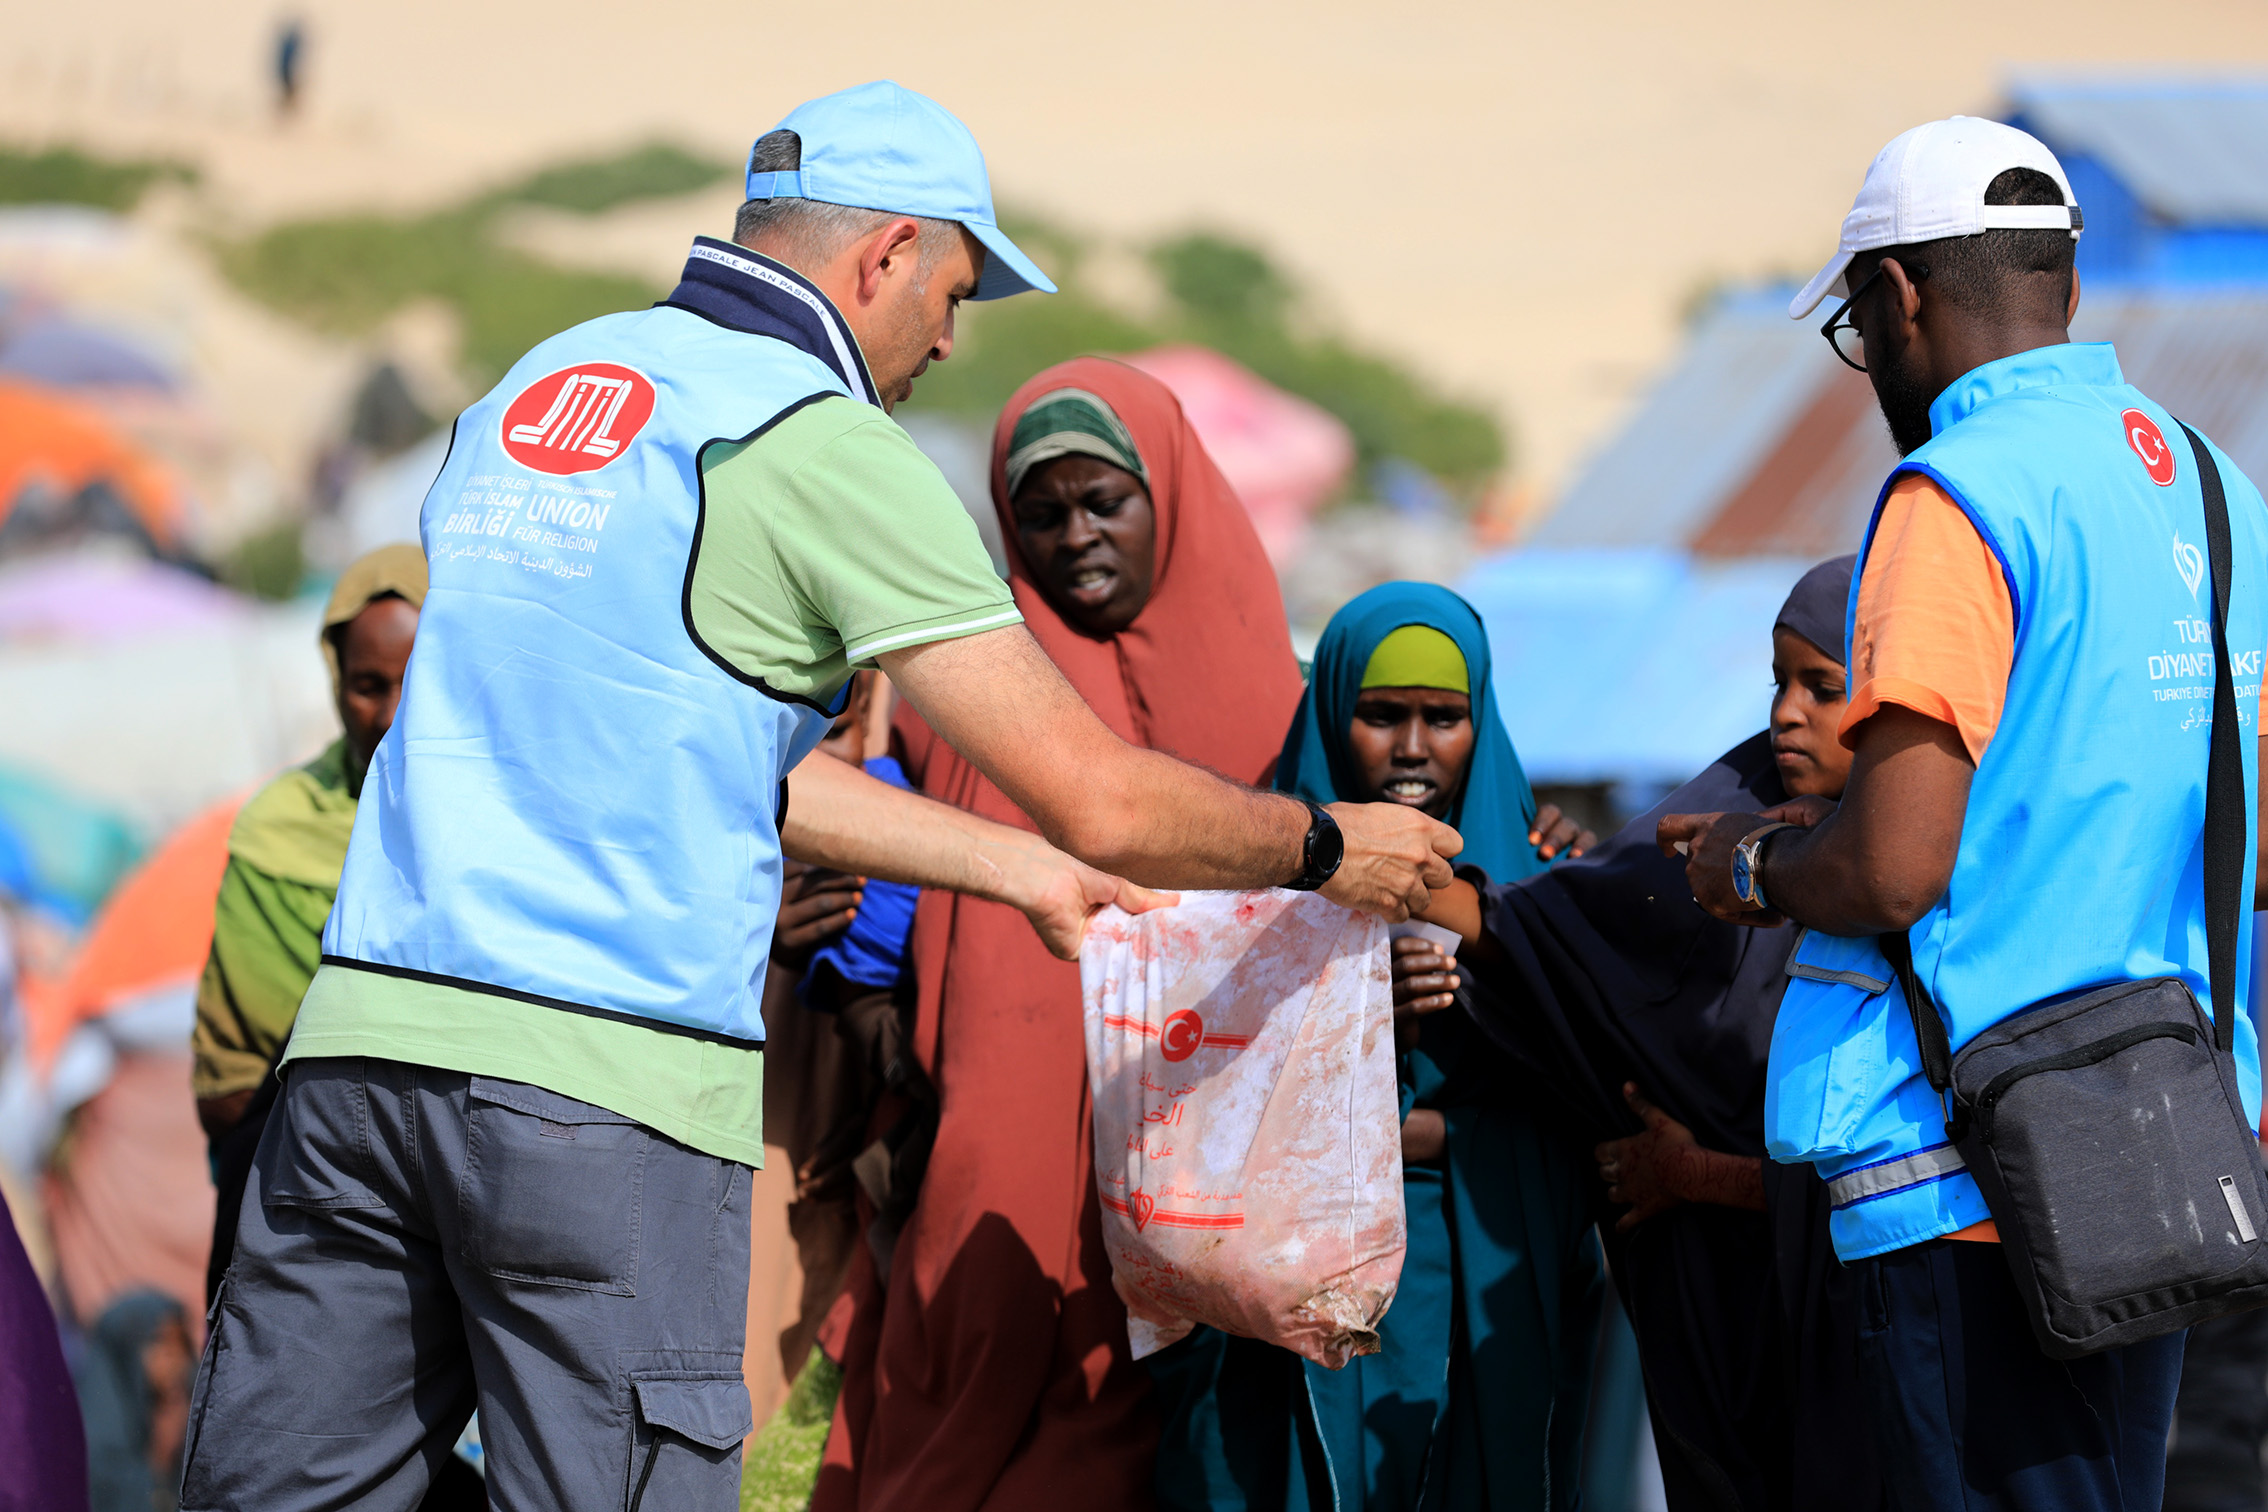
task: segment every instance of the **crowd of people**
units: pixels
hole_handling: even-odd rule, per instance
[[[2268,631],[2268,518],[2251,483],[2068,334],[2081,215],[2051,154],[2013,128],[1955,118],[1905,133],[1874,162],[1834,259],[1792,310],[1844,296],[1823,334],[1872,381],[1903,455],[1864,542],[1802,576],[1771,626],[1766,728],[1604,840],[1535,797],[1502,717],[1485,625],[1447,588],[1387,582],[1341,607],[1302,666],[1254,526],[1163,383],[1107,357],[1080,357],[1031,377],[997,418],[990,479],[1008,573],[888,412],[953,345],[957,304],[1053,287],[997,226],[974,139],[934,101],[879,83],[806,104],[756,143],[733,240],[699,239],[670,298],[546,341],[461,418],[417,545],[384,548],[340,578],[321,632],[345,733],[235,814],[198,1009],[194,1088],[217,1188],[209,1332],[180,1439],[182,1508],[730,1508],[739,1494],[751,1168],[785,1151],[803,1285],[781,1348],[841,1370],[814,1509],[1578,1509],[1604,1398],[1641,1395],[1670,1508],[2156,1508],[2174,1427],[2259,1506],[2258,1432],[2240,1423],[2268,1387],[2249,1308],[2268,1298],[2257,1048],[2245,1001],[2254,685]],[[1206,1328],[1136,1360],[1103,1235],[1076,951],[1095,910],[1173,907],[1170,889],[1287,887],[1430,930],[1391,941],[1406,1254],[1373,1351],[1334,1371],[1274,1343]],[[85,1505],[20,1255],[0,1254],[0,1319],[10,1329],[0,1448],[40,1443],[21,1506]],[[1973,1083],[1969,1057],[2039,1023],[2073,1034],[2138,983],[2188,1007]],[[2063,1244],[2080,1206],[2159,1239]],[[1614,1314],[1634,1333],[1640,1385],[1611,1370]],[[2176,1155],[2110,1128],[2163,1112]],[[2191,1325],[2220,1381],[2180,1387]],[[2216,652],[2169,669],[2164,621]],[[485,1481],[451,1452],[477,1411]]]

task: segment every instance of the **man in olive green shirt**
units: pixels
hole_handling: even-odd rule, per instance
[[[394,715],[428,581],[422,550],[406,543],[382,547],[359,558],[343,572],[327,603],[318,635],[344,733],[312,761],[281,774],[247,801],[230,828],[228,859],[216,905],[213,945],[198,988],[191,1087],[208,1141],[218,1197],[206,1293],[212,1296],[233,1252],[240,1199],[277,1085],[271,1077],[319,961],[321,933],[338,887],[363,777]]]

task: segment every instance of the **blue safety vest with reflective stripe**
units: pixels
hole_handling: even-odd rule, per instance
[[[781,885],[778,822],[784,776],[825,734],[827,713],[738,674],[695,639],[687,599],[702,515],[701,452],[713,442],[745,440],[813,398],[872,396],[857,358],[737,328],[690,308],[659,307],[593,320],[540,344],[458,421],[449,459],[425,503],[420,529],[432,576],[398,714],[369,771],[323,949],[328,960],[746,1043],[764,1040],[760,1003]],[[780,279],[777,266],[707,242],[694,253],[711,278]],[[848,338],[830,307],[828,338]]]
[[[1916,969],[1946,1016],[1953,1047],[2041,999],[2111,981],[2180,975],[2210,1006],[2203,906],[2202,829],[2214,673],[2200,483],[2187,441],[2173,417],[2125,382],[2109,344],[2047,346],[1981,366],[1951,385],[1931,408],[1934,436],[1898,469],[1927,474],[1962,507],[2000,563],[2015,611],[2015,651],[2002,715],[1975,772],[1949,888],[1911,932]],[[1768,1062],[1767,1143],[1776,1160],[1812,1162],[1830,1184],[1833,1241],[1848,1260],[1955,1232],[1990,1216],[1948,1139],[1941,1102],[1926,1082],[1902,993],[1874,940],[1812,933],[1794,950]],[[2268,628],[2268,524],[2258,490],[2218,452],[2232,522],[2234,558],[2228,633],[2248,794],[2257,790],[2255,713]],[[2236,1032],[2239,1078],[2256,1122],[2260,1067],[2254,1027],[2240,1009]],[[2238,990],[2250,1001],[2250,908],[2241,921]]]

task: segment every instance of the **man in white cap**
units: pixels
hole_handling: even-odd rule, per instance
[[[1155,900],[1073,855],[1156,886],[1319,888],[1348,905],[1399,917],[1447,879],[1455,832],[1397,805],[1311,805],[1250,790],[1115,739],[1035,645],[953,493],[887,415],[929,363],[950,356],[957,304],[1053,286],[996,226],[983,158],[965,126],[930,99],[883,82],[806,103],[757,144],[735,244],[697,239],[676,291],[654,309],[593,320],[540,344],[461,418],[421,523],[432,580],[398,718],[372,763],[318,971],[298,1017],[200,1372],[181,1506],[189,1511],[412,1507],[477,1405],[492,1506],[505,1510],[734,1508],[751,1413],[741,1371],[749,1250],[750,1168],[761,1163],[762,992],[785,852],[842,870],[969,892],[1016,906],[1067,956],[1096,907]],[[834,761],[807,762],[856,667],[879,664],[920,713],[1062,846],[914,797]]]
[[[1999,123],[1956,117],[1903,133],[1874,160],[1832,259],[1792,303],[1795,318],[1840,295],[1822,334],[1871,380],[1902,461],[1877,502],[1854,588],[1843,737],[1856,756],[1840,809],[1812,799],[1773,814],[1671,815],[1660,825],[1663,847],[1686,844],[1695,896],[1728,920],[1805,925],[1771,1049],[1767,1136],[1775,1159],[1813,1163],[1829,1185],[1834,1240],[1862,1298],[1858,1353],[1894,1507],[2155,1509],[2188,1318],[2073,1338],[2079,1312],[2055,1287],[2111,1255],[2174,1256],[2202,1278],[2237,1266],[2261,1224],[2256,1128],[2260,1077],[2248,992],[2255,705],[2268,620],[2268,541],[2259,494],[2237,469],[2124,379],[2110,345],[2070,343],[2081,218],[2062,168],[2041,142]],[[2159,1061],[2132,1061],[2135,1105],[2037,1135],[2047,1148],[2107,1150],[2079,1205],[2042,1230],[2002,1156],[2032,1128],[2001,1101],[1989,1147],[1971,1115],[1983,1097],[1952,1057],[2031,1009],[2090,987],[2177,978],[2228,1036],[2180,1118],[2227,1155],[2226,1180],[2185,1192],[2180,1164],[2144,1152],[2131,1121],[2156,1118]],[[2128,1066],[2129,1045],[2106,1041],[2096,1058],[2037,1056],[2024,1076]],[[2206,583],[2216,470],[2231,518],[2211,554],[2231,563],[2219,587]],[[1991,1161],[1992,1207],[1969,1157]],[[2214,656],[2216,600],[2225,617],[2226,655]]]

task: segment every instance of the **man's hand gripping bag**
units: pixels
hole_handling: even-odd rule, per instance
[[[1378,1347],[1376,1328],[1394,1294],[1406,1246],[1394,1040],[1385,925],[1306,892],[1185,893],[1180,905],[1135,916],[1106,908],[1088,929],[1081,960],[1102,1226],[1137,1359],[1175,1341],[1198,1322],[1280,1345],[1334,1369]]]

